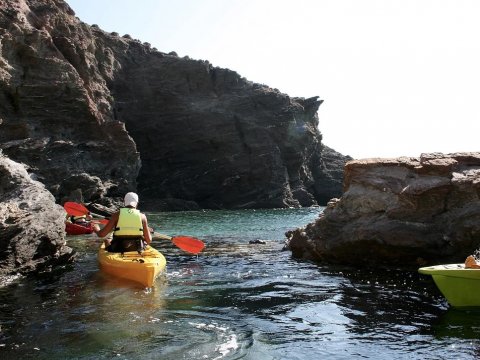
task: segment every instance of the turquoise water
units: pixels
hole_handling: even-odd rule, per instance
[[[230,211],[203,211],[163,213],[147,213],[150,225],[154,227],[155,231],[171,235],[188,235],[201,238],[216,239],[225,242],[234,243],[247,243],[252,240],[259,240],[284,241],[286,231],[302,226],[314,220],[324,208],[306,208],[303,209],[246,210]]]
[[[108,277],[98,271],[96,256],[99,240],[93,236],[71,237],[67,242],[79,252],[79,259],[74,265],[35,279],[22,280],[0,289],[0,359],[291,359],[476,359],[480,354],[480,312],[455,310],[448,307],[429,277],[392,270],[375,272],[344,267],[320,265],[292,259],[289,252],[282,251],[284,232],[312,221],[320,214],[321,208],[303,209],[188,212],[180,213],[149,213],[148,218],[156,231],[170,235],[190,235],[203,239],[208,246],[200,256],[189,256],[166,241],[156,241],[154,246],[162,250],[168,261],[168,273],[158,280],[152,291],[146,291],[135,284]],[[264,240],[266,244],[249,244],[249,240]]]

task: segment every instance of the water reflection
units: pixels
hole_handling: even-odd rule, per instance
[[[38,359],[157,359],[293,359],[408,358],[427,359],[454,358],[475,359],[479,353],[480,312],[450,309],[430,278],[396,270],[370,271],[334,266],[324,266],[292,259],[289,253],[281,251],[282,241],[278,239],[278,230],[269,232],[269,225],[255,223],[254,230],[244,229],[249,221],[257,218],[263,221],[270,216],[240,212],[226,216],[212,212],[208,216],[209,224],[217,233],[199,236],[207,242],[206,251],[197,257],[184,254],[168,242],[159,242],[154,245],[163,251],[167,259],[167,275],[158,280],[151,293],[125,280],[108,277],[98,271],[96,256],[99,240],[88,237],[71,239],[70,244],[79,252],[79,260],[73,266],[46,278],[31,279],[0,289],[0,358],[5,359],[33,358]],[[225,219],[236,219],[243,214],[247,215],[235,236],[233,224],[224,225]],[[250,245],[248,241],[260,228],[266,244]],[[285,227],[291,226],[282,212],[275,223]],[[192,223],[201,223],[202,214],[195,214]],[[190,235],[192,229],[185,228],[178,231]],[[191,223],[183,218],[176,225]],[[220,230],[225,227],[229,231],[223,236]],[[295,216],[296,221],[305,214]]]
[[[436,337],[440,339],[445,338],[474,339],[480,339],[480,309],[473,309],[463,310],[452,308],[450,308],[441,314],[433,323],[432,329]]]

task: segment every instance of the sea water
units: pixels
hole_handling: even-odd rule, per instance
[[[341,266],[332,266],[293,259],[289,251],[282,251],[285,231],[303,226],[317,218],[323,208],[305,208],[301,209],[148,213],[150,224],[157,232],[169,235],[189,235],[205,240],[205,251],[197,256],[187,255],[168,241],[155,241],[154,246],[162,251],[167,259],[167,270],[150,292],[130,282],[108,277],[99,271],[96,256],[100,240],[93,236],[69,237],[67,243],[79,253],[75,264],[35,278],[15,280],[8,286],[0,288],[0,359],[285,359],[477,359],[480,355],[480,312],[451,309],[434,286],[430,277],[395,269],[373,271]],[[249,244],[253,240],[262,240],[263,244]]]

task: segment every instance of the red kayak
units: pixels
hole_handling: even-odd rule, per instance
[[[70,222],[66,222],[66,227],[65,232],[66,230],[67,235],[75,235],[90,234],[93,232],[93,228],[91,223],[85,226],[79,224],[75,224]]]

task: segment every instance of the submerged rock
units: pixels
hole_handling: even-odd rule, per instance
[[[56,204],[53,196],[45,188],[42,184],[31,179],[24,166],[9,159],[0,153],[0,277],[10,276],[17,273],[28,274],[32,272],[47,271],[53,266],[67,263],[72,261],[74,255],[73,250],[65,245],[65,213],[62,207]]]
[[[264,240],[257,239],[255,240],[251,240],[250,239],[249,244],[262,244],[262,245],[266,244],[266,241]]]
[[[333,199],[318,219],[304,228],[287,233],[287,246],[295,256],[322,261],[360,265],[378,265],[413,266],[443,262],[463,262],[480,244],[480,153],[462,153],[448,154],[423,154],[418,158],[372,159],[350,161],[345,168],[345,184],[344,193],[340,199]]]

